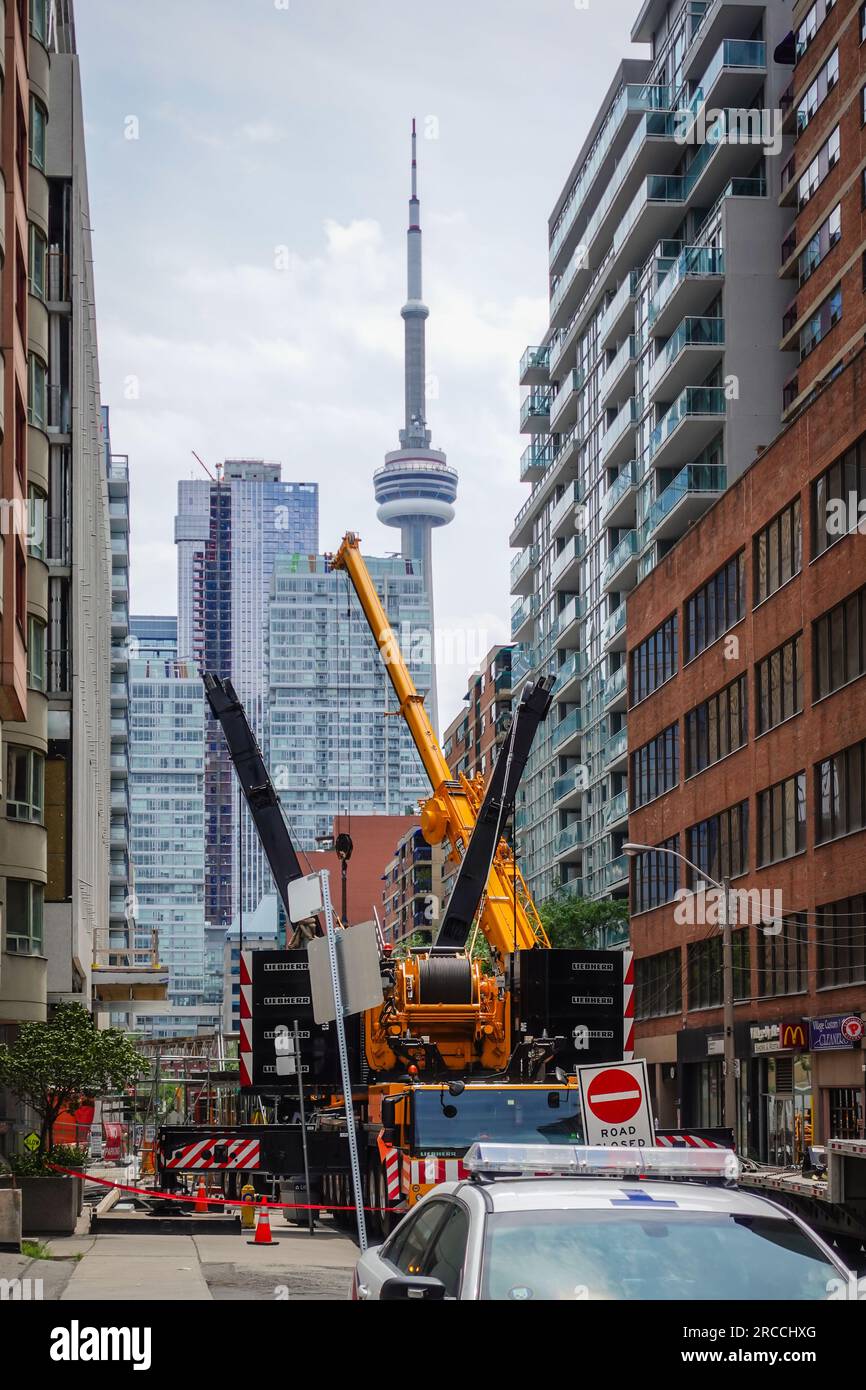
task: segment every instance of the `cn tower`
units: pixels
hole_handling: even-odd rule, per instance
[[[432,646],[434,629],[433,615],[432,530],[453,521],[458,478],[457,471],[447,465],[445,453],[432,447],[426,416],[425,326],[429,311],[422,298],[422,252],[419,197],[417,191],[416,126],[413,118],[411,141],[411,190],[407,239],[407,300],[401,311],[405,327],[405,426],[399,433],[400,449],[386,454],[384,465],[373,474],[379,521],[401,530],[401,554],[406,558],[420,561],[429,601]],[[429,700],[432,722],[438,730],[435,659],[435,650],[431,651],[432,685]]]

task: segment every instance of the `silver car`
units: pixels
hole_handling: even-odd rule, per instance
[[[409,1212],[384,1244],[368,1250],[356,1264],[351,1297],[360,1300],[731,1300],[823,1300],[849,1297],[851,1275],[832,1250],[799,1219],[769,1200],[743,1191],[729,1181],[734,1155],[717,1153],[715,1174],[706,1172],[707,1157],[668,1150],[629,1150],[545,1149],[522,1164],[514,1146],[475,1145],[463,1161],[473,1170],[470,1179],[440,1184]],[[560,1152],[572,1155],[572,1167],[555,1157]],[[605,1154],[615,1154],[608,1176]],[[594,1156],[575,1166],[574,1155]]]

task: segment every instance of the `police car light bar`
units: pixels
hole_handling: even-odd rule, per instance
[[[721,1181],[736,1181],[740,1171],[739,1160],[733,1151],[725,1149],[682,1149],[655,1147],[594,1147],[574,1145],[528,1145],[475,1142],[462,1160],[469,1173],[527,1176],[571,1176],[681,1178],[709,1178]]]

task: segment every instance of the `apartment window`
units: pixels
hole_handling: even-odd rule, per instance
[[[801,502],[798,496],[764,528],[754,536],[754,603],[756,607],[800,571],[802,562],[802,533]]]
[[[820,555],[841,538],[854,532],[862,522],[866,522],[866,435],[863,435],[848,451],[812,483],[812,515],[813,559]]]
[[[675,836],[661,843],[657,850],[647,851],[636,856],[633,861],[632,898],[633,912],[637,913],[653,909],[674,899],[679,887],[680,860],[675,856],[679,849],[679,837]]]
[[[805,283],[841,238],[841,204],[837,204],[806,244],[798,258],[798,270],[800,287]]]
[[[722,1006],[723,997],[722,935],[715,935],[689,944],[687,948],[688,1000],[689,1010]],[[734,995],[736,999],[747,999],[751,997],[749,940],[747,928],[732,932]]]
[[[631,703],[636,704],[657,689],[676,673],[678,658],[678,616],[675,612],[631,653]]]
[[[686,832],[687,858],[699,869],[700,873],[689,867],[687,871],[688,886],[694,892],[701,882],[720,882],[726,878],[734,878],[748,870],[749,800],[744,800],[690,827]]]
[[[859,18],[860,40],[862,44],[866,39],[866,3],[860,6]]]
[[[29,616],[28,622],[27,671],[27,684],[30,689],[45,692],[46,662],[46,626],[35,618]]]
[[[682,969],[681,952],[678,947],[654,955],[637,959],[635,963],[635,1010],[637,1018],[646,1018],[682,1014]]]
[[[801,134],[815,114],[829,92],[835,87],[839,77],[839,55],[837,46],[831,54],[828,60],[819,70],[798,106],[796,118],[797,136]]]
[[[28,360],[29,372],[28,419],[29,423],[45,430],[47,419],[47,369],[45,365],[36,355],[31,353]]]
[[[48,20],[49,0],[30,0],[29,10],[30,18],[30,31],[42,44],[47,44],[48,30]]]
[[[673,788],[679,781],[678,724],[674,723],[631,755],[631,809],[636,809]]]
[[[805,848],[806,836],[806,771],[802,771],[759,792],[757,800],[758,818],[758,866],[763,867],[796,854]]]
[[[816,620],[813,625],[814,679],[814,699],[818,700],[866,673],[866,585]]]
[[[47,495],[41,490],[32,484],[28,486],[27,533],[28,554],[39,559],[45,559],[45,541],[47,518]]]
[[[46,292],[47,240],[40,230],[32,222],[29,227],[29,257],[28,268],[30,293],[44,301]]]
[[[687,777],[696,774],[744,745],[748,738],[747,697],[746,675],[742,675],[721,691],[685,715],[685,756]]]
[[[801,363],[821,341],[825,339],[842,316],[842,288],[840,283],[824,300],[801,328],[799,332],[799,351]]]
[[[819,28],[837,0],[815,0],[797,30],[796,37],[796,57],[798,62],[813,40]]]
[[[755,672],[757,708],[757,733],[762,734],[802,710],[803,702],[802,633],[791,638],[756,665]]]
[[[817,988],[829,988],[866,982],[866,894],[860,894],[819,906],[816,911],[817,971]]]
[[[6,814],[8,819],[32,822],[42,824],[44,809],[44,755],[34,750],[10,746],[8,750],[6,801]]]
[[[838,161],[840,153],[840,131],[838,125],[819,150],[799,180],[798,187],[798,196],[799,210],[802,210],[814,195],[821,184]]]
[[[48,115],[46,108],[39,99],[31,94],[30,107],[29,145],[28,151],[30,163],[43,172],[45,168],[45,156],[46,134]]]
[[[863,1113],[860,1089],[856,1087],[835,1087],[828,1090],[829,1113],[829,1137],[833,1139],[854,1140],[862,1138]]]
[[[9,954],[38,955],[43,954],[43,919],[44,885],[7,877],[5,914],[6,934],[5,949]]]
[[[805,917],[801,914],[784,918],[781,932],[775,936],[759,930],[757,934],[758,997],[772,997],[804,992],[807,988],[807,927]]]
[[[863,829],[866,823],[866,739],[848,747],[815,765],[816,825],[816,842],[821,843]]]
[[[742,618],[745,610],[745,552],[741,551],[724,565],[706,584],[687,600],[685,607],[685,660],[691,660],[715,641]]]

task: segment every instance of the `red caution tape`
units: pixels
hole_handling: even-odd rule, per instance
[[[218,1197],[198,1198],[195,1193],[187,1194],[170,1193],[155,1189],[148,1189],[124,1184],[66,1168],[55,1164],[49,1164],[54,1171],[77,1177],[88,1183],[96,1183],[117,1190],[162,1200],[174,1200],[188,1203],[203,1200],[210,1205],[221,1205],[241,1208],[245,1203],[243,1199]],[[318,1202],[313,1204],[277,1202],[266,1198],[268,1209],[277,1209],[347,1211],[356,1211],[355,1204],[343,1206]],[[364,1211],[375,1212],[392,1211],[395,1209],[376,1206],[363,1206]]]

